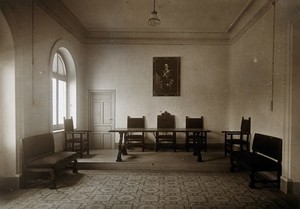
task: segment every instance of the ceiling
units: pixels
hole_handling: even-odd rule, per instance
[[[153,0],[66,0],[61,0],[61,1],[81,23],[85,27],[87,31],[142,31],[157,30],[162,31],[191,32],[222,33],[227,33],[253,1],[254,0],[156,0],[156,10],[161,21],[161,24],[155,28],[153,28],[147,24],[150,14],[153,9]]]
[[[160,25],[156,27],[149,26],[147,22],[153,9],[153,0],[35,0],[36,4],[42,8],[71,33],[81,41],[85,43],[111,43],[164,44],[230,44],[236,40],[270,8],[274,0],[156,0],[156,10],[161,21]]]

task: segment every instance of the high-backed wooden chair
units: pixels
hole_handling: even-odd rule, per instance
[[[169,129],[174,129],[175,127],[175,117],[166,111],[160,115],[157,116],[157,128],[162,130],[157,131],[155,136],[156,138],[156,153],[162,145],[170,145],[173,147],[174,153],[176,150],[176,133],[177,132],[168,130]]]
[[[234,147],[238,147],[240,150],[244,150],[249,151],[250,149],[250,141],[249,143],[251,132],[251,117],[250,117],[247,119],[243,117],[242,116],[241,126],[239,131],[222,131],[223,134],[224,132],[224,148],[225,156],[233,151]]]
[[[91,131],[85,130],[74,130],[73,122],[73,118],[72,117],[69,119],[64,118],[65,140],[65,150],[69,151],[73,151],[78,153],[82,159],[83,156],[83,153],[86,152],[88,156],[89,154],[89,132]]]
[[[132,146],[141,146],[142,148],[143,153],[145,148],[144,136],[144,132],[143,131],[141,132],[126,132],[125,137],[124,136],[125,141],[124,143],[127,148],[131,147]],[[127,128],[141,128],[141,129],[145,128],[145,116],[144,116],[140,118],[133,118],[129,116],[127,118]]]
[[[197,136],[197,135],[191,132],[187,132],[186,135],[186,140],[185,145],[186,151],[189,151],[190,146],[192,143],[193,149],[195,145],[196,147],[197,138],[199,138],[201,146],[202,149],[203,147],[206,153],[207,149],[207,138],[201,132],[201,134]],[[191,118],[187,116],[186,117],[186,128],[204,128],[204,120],[202,115],[200,118]]]

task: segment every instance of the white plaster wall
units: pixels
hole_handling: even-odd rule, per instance
[[[78,127],[87,128],[87,114],[85,114],[87,109],[87,93],[85,83],[85,75],[83,63],[83,54],[80,42],[64,29],[43,10],[39,7],[35,5],[34,10],[35,21],[34,19],[34,43],[33,47],[34,51],[33,80],[33,91],[32,106],[30,110],[33,119],[26,129],[31,131],[29,133],[45,132],[49,132],[52,122],[51,114],[52,116],[51,83],[51,55],[53,46],[60,40],[70,52],[74,59],[77,77],[78,107]]]
[[[213,131],[208,136],[209,143],[218,142],[222,142],[222,137],[221,132],[224,128],[226,123],[228,84],[228,47],[225,45],[163,45],[87,45],[87,61],[89,73],[88,84],[88,88],[91,90],[99,89],[103,90],[110,89],[116,90],[116,127],[126,127],[127,115],[134,116],[146,116],[146,127],[156,127],[156,120],[158,115],[165,111],[167,111],[176,116],[176,127],[185,127],[185,116],[193,117],[204,116],[205,123],[205,127]],[[174,97],[152,97],[152,76],[153,70],[152,61],[153,57],[169,57],[181,57],[181,95]]]
[[[0,1],[0,7],[12,33],[11,37],[5,35],[9,32],[7,24],[3,26],[3,22],[1,19],[1,49],[0,54],[1,60],[1,70],[0,74],[1,84],[1,100],[0,104],[1,124],[1,137],[0,142],[1,146],[0,157],[0,175],[12,177],[20,173],[21,163],[21,159],[19,145],[19,139],[36,134],[43,133],[51,131],[51,103],[51,78],[50,59],[51,49],[57,40],[63,40],[68,43],[69,49],[75,61],[77,77],[77,94],[78,98],[77,105],[78,109],[77,116],[79,118],[77,127],[86,128],[88,123],[87,118],[87,90],[85,82],[84,61],[84,57],[81,43],[72,35],[38,6],[34,4],[34,15],[32,15],[32,1]],[[64,139],[62,133],[55,136],[57,151],[62,150]],[[13,59],[15,56],[15,64]]]
[[[236,42],[232,46],[230,50],[230,73],[231,86],[230,90],[229,117],[228,125],[232,126],[239,121],[241,116],[248,116],[252,117],[252,134],[258,132],[273,135],[283,139],[283,173],[282,177],[284,181],[300,182],[299,157],[299,134],[298,119],[292,120],[290,119],[299,113],[299,108],[292,103],[297,103],[299,95],[299,90],[297,86],[298,78],[292,78],[299,73],[292,74],[291,69],[296,70],[292,65],[292,56],[291,48],[292,44],[291,29],[291,24],[299,14],[300,2],[296,0],[286,1],[280,0],[276,3],[275,10],[275,28],[274,51],[274,69],[272,69],[273,43],[273,21],[274,7],[272,7]],[[272,86],[272,70],[273,72],[273,82],[274,104],[273,109],[271,112]],[[292,88],[294,97],[291,96]],[[290,189],[281,188],[285,191]],[[294,189],[296,188],[296,184],[294,184]],[[293,109],[293,114],[290,110]]]
[[[230,71],[230,102],[228,126],[233,127],[240,126],[241,116],[251,117],[252,121],[252,135],[256,132],[268,133],[273,121],[268,118],[274,113],[271,110],[272,88],[272,53],[273,43],[272,38],[273,34],[272,25],[272,11],[271,9],[253,26],[235,43],[231,46]]]
[[[15,115],[16,115],[15,108],[15,67],[14,48],[12,36],[8,25],[1,11],[0,12],[0,26],[1,30],[0,37],[0,96],[0,160],[0,177],[4,177],[13,176],[16,174],[16,142],[15,138],[16,138],[15,130],[16,126]]]
[[[295,22],[293,26],[293,43],[292,50],[293,54],[292,63],[292,119],[291,150],[291,160],[292,164],[291,167],[293,168],[291,174],[291,178],[300,183],[300,164],[299,160],[300,156],[299,152],[300,146],[300,131],[299,127],[300,121],[300,69],[300,15],[299,17],[299,21]],[[300,193],[300,190],[297,192]]]
[[[290,51],[291,56],[289,60],[289,76],[290,85],[287,87],[290,87],[291,98],[290,115],[291,122],[290,131],[290,143],[288,149],[289,149],[290,165],[289,169],[290,169],[289,178],[295,183],[292,192],[300,194],[300,160],[299,162],[300,154],[299,152],[300,148],[300,130],[299,126],[300,122],[300,83],[300,15],[299,10],[300,6],[300,2],[293,0],[290,4],[286,4],[286,2],[281,2],[279,9],[279,12],[284,13],[285,20],[288,21],[287,24],[288,28],[282,28],[288,30],[287,35],[287,40],[289,40],[290,46]]]

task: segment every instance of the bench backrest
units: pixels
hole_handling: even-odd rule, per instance
[[[54,152],[54,141],[53,136],[50,132],[46,134],[37,135],[21,139],[22,147],[23,161],[25,164],[29,162],[42,156],[45,156]]]
[[[256,133],[254,137],[252,148],[253,152],[257,152],[272,158],[277,160],[277,161],[281,162],[282,158],[282,139],[276,137],[260,134]]]

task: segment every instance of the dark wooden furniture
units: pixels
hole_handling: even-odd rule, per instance
[[[144,136],[144,132],[126,132],[124,139],[125,140],[124,143],[127,149],[128,148],[132,146],[141,146],[142,148],[143,153],[145,148]],[[144,116],[140,118],[133,118],[129,116],[127,118],[127,128],[145,128],[145,116]]]
[[[256,133],[254,137],[252,148],[252,152],[248,151],[233,151],[230,155],[231,169],[232,173],[237,167],[244,169],[248,171],[250,176],[250,180],[249,187],[251,188],[255,188],[255,182],[269,182],[276,183],[277,187],[280,188],[280,177],[282,173],[282,139],[275,137]],[[270,174],[275,173],[275,178],[266,178],[267,175],[263,172],[269,172],[266,174]]]
[[[73,173],[77,173],[77,156],[76,152],[69,152],[65,151],[59,152],[54,152],[54,142],[53,135],[49,133],[46,134],[38,135],[25,138],[21,139],[22,153],[22,169],[21,184],[21,188],[26,188],[27,184],[27,176],[31,173],[50,173],[49,186],[50,189],[55,189],[56,187],[55,179],[56,173],[60,170],[64,168],[71,168],[73,171]]]
[[[186,137],[185,148],[187,152],[191,146],[194,148],[194,154],[195,152],[195,146],[197,145],[196,143],[198,140],[201,144],[201,149],[202,147],[205,151],[206,153],[207,149],[207,139],[206,134],[205,136],[203,132],[199,137],[196,133],[191,132],[187,132],[186,135]],[[187,116],[186,117],[186,128],[204,128],[204,120],[202,115],[200,118],[191,118]]]
[[[250,117],[247,119],[243,117],[242,116],[241,126],[239,131],[222,131],[223,134],[224,132],[224,149],[225,157],[228,153],[229,155],[234,149],[234,147],[239,147],[240,151],[242,149],[249,151],[250,146],[249,139],[250,141],[251,129],[251,119]]]
[[[83,153],[86,152],[88,156],[89,154],[89,130],[75,130],[73,124],[73,119],[72,117],[69,119],[64,118],[64,123],[65,143],[65,150],[68,151],[73,151],[78,153],[81,158],[83,157]]]
[[[124,149],[126,149],[126,146],[123,145],[124,137],[127,132],[142,132],[153,133],[154,135],[154,137],[157,132],[163,132],[180,133],[185,133],[190,132],[199,135],[203,135],[206,137],[207,137],[207,133],[211,131],[210,130],[199,128],[143,128],[145,129],[137,128],[116,128],[118,129],[109,130],[109,132],[112,132],[119,133],[120,138],[119,139],[118,150],[116,162],[121,162],[122,160],[121,155],[124,154]],[[200,146],[201,144],[197,142],[197,150],[198,148],[197,155],[197,160],[198,162],[202,162],[201,148]],[[197,139],[199,138],[197,137],[196,137]]]
[[[173,132],[167,132],[157,131],[155,136],[156,140],[156,153],[162,146],[171,145],[173,148],[174,152],[176,152],[176,132],[172,131]],[[166,111],[160,115],[157,116],[157,128],[160,129],[174,129],[175,127],[175,117]]]

